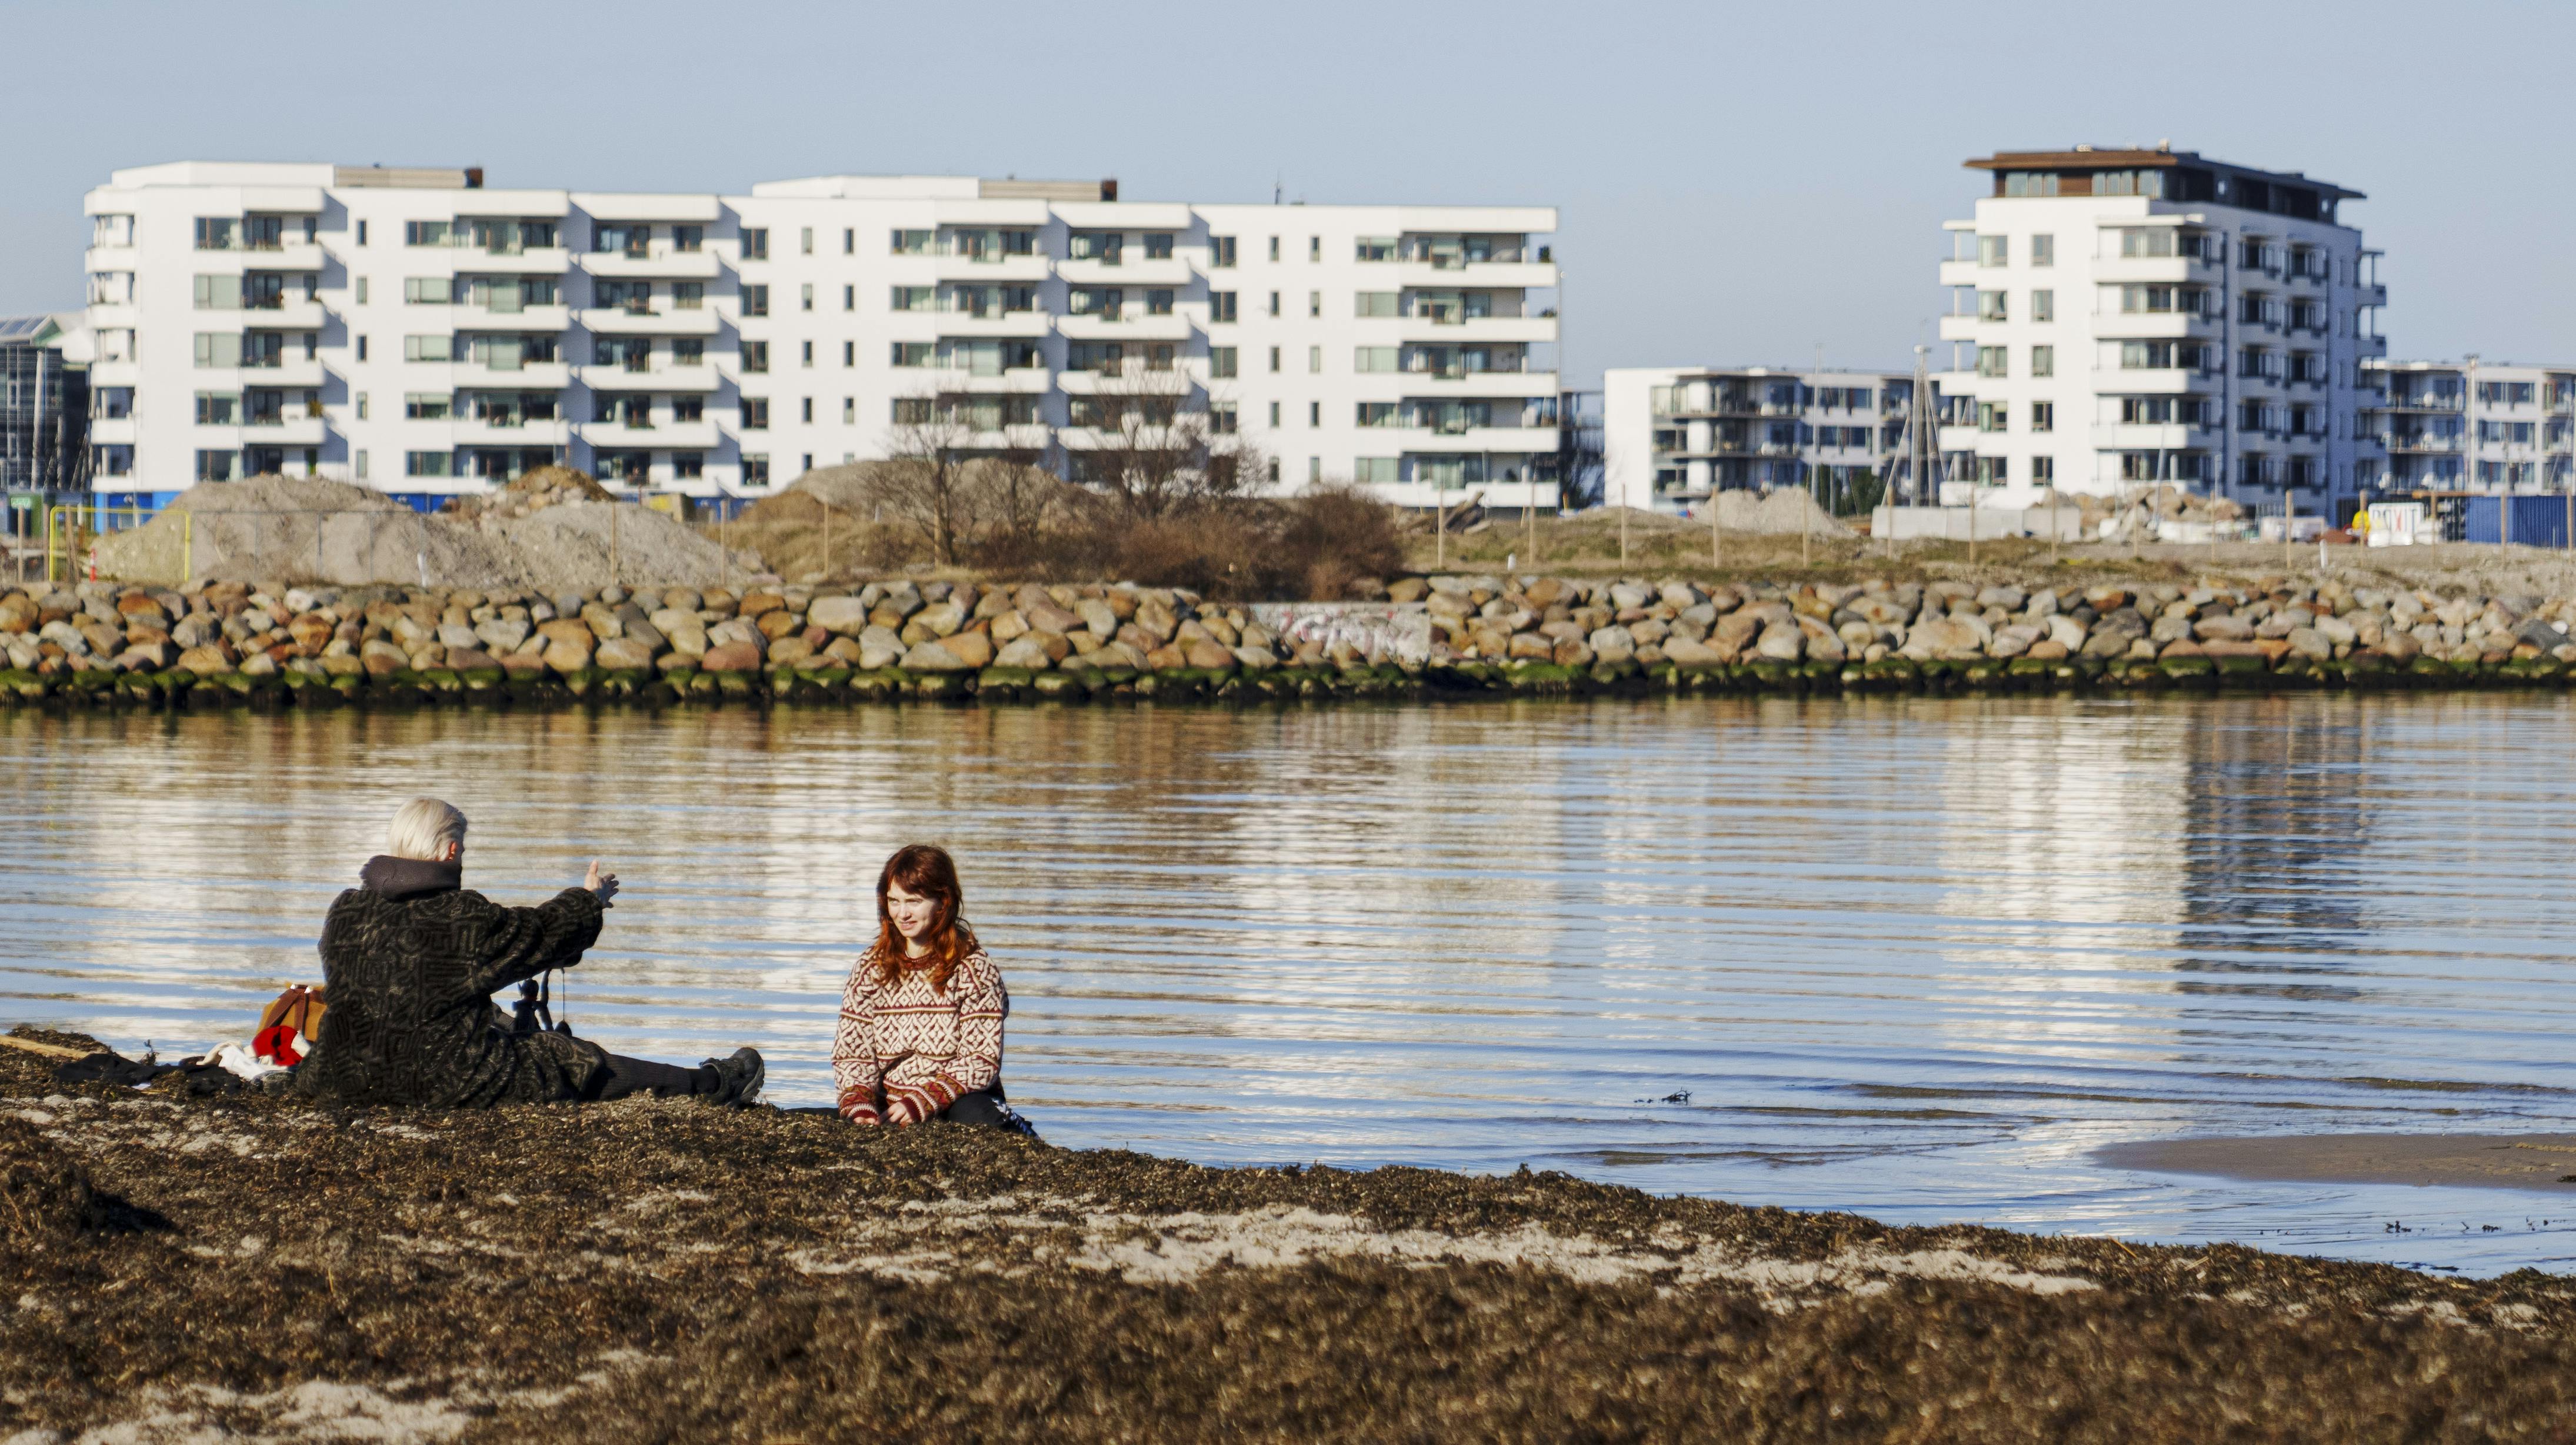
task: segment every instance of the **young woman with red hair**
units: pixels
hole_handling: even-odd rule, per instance
[[[853,969],[845,990],[832,1060],[839,1110],[855,1124],[903,1126],[936,1119],[1029,1130],[1006,1105],[999,1077],[1008,996],[998,971],[962,918],[962,892],[952,857],[937,846],[917,844],[901,848],[884,864],[876,889],[879,934]]]

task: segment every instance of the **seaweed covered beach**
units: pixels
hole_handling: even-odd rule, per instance
[[[1921,1229],[1633,1191],[1544,1173],[1475,1178],[1414,1169],[1214,1168],[950,1127],[864,1132],[825,1115],[654,1101],[464,1113],[332,1110],[281,1097],[56,1085],[48,1058],[0,1048],[0,1439],[13,1440],[1512,1440],[2560,1440],[2576,1403],[2576,1288],[2537,1271],[2472,1282],[2232,1248],[2162,1248],[1968,1228]],[[89,1040],[21,1028],[19,1036],[78,1048]]]

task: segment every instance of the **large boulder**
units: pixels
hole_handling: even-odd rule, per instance
[[[2229,614],[2198,619],[2192,626],[2192,634],[2200,640],[2249,641],[2255,637],[2255,625],[2239,615]]]
[[[206,676],[230,670],[235,660],[227,646],[219,643],[185,649],[178,659],[177,666],[200,676]]]
[[[1764,659],[1791,662],[1800,661],[1805,650],[1806,640],[1804,632],[1792,623],[1776,622],[1763,629],[1755,645],[1755,654]]]
[[[1055,661],[1035,635],[1024,633],[1005,644],[995,656],[994,666],[1039,671],[1049,670]]]
[[[1690,667],[1703,667],[1723,664],[1728,659],[1703,643],[1679,636],[1666,638],[1661,646],[1667,660],[1679,666]]]
[[[991,664],[995,653],[994,646],[988,634],[978,629],[955,633],[939,640],[939,645],[958,658],[969,668],[979,670]]]
[[[867,626],[868,609],[854,596],[817,597],[809,604],[806,615],[809,624],[841,636],[855,636]]]
[[[526,640],[533,629],[525,619],[495,618],[475,625],[471,630],[476,641],[466,645],[484,647],[497,653],[515,652]]]
[[[1634,635],[1624,626],[1613,625],[1596,629],[1585,639],[1597,661],[1615,662],[1633,659],[1636,649]]]
[[[933,641],[915,645],[903,654],[900,665],[908,672],[946,673],[969,670],[969,664],[942,641]]]
[[[1992,633],[1973,618],[1935,617],[1916,622],[1907,632],[1904,646],[1900,649],[1905,655],[1918,658],[1957,658],[1982,656]]]
[[[621,637],[601,641],[594,657],[595,664],[601,668],[613,671],[651,668],[655,651],[638,640]]]
[[[590,667],[594,654],[594,648],[581,642],[550,638],[542,655],[542,659],[548,670],[567,676]],[[584,634],[589,636],[585,627]]]
[[[756,644],[746,641],[734,641],[711,646],[697,664],[703,671],[718,673],[759,671],[762,661],[762,653]]]

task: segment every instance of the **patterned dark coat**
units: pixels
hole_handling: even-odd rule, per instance
[[[333,904],[319,943],[330,1004],[302,1088],[347,1102],[474,1108],[508,1102],[562,1102],[585,1096],[606,1066],[600,1047],[559,1033],[513,1036],[490,995],[545,971],[576,964],[601,931],[604,904],[586,889],[571,888],[536,908],[508,908],[461,888],[461,865],[377,856],[361,870],[361,887],[343,892]]]

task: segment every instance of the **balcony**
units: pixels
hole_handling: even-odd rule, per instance
[[[1187,341],[1193,330],[1190,319],[1178,314],[1155,316],[1146,315],[1140,307],[1131,305],[1123,309],[1116,320],[1097,314],[1058,317],[1055,324],[1062,335],[1075,340],[1132,341]],[[948,328],[942,326],[942,334],[948,334]]]
[[[313,331],[323,329],[328,319],[328,312],[320,300],[286,296],[269,305],[246,305],[240,313],[244,327],[252,330]]]
[[[653,278],[714,279],[719,273],[719,259],[713,251],[679,252],[663,249],[645,253],[622,251],[580,253],[581,269],[590,274],[604,278]]]
[[[704,305],[694,308],[625,306],[621,307],[584,309],[577,314],[582,327],[598,335],[639,335],[714,336],[719,328],[718,313]]]
[[[2137,257],[2104,257],[2095,262],[2093,278],[2097,283],[2163,283],[2201,280],[2215,276],[2222,268],[2215,263],[2185,256]]]
[[[575,428],[581,441],[595,448],[618,450],[653,450],[708,451],[716,449],[722,443],[722,435],[714,419],[703,419],[692,422],[659,421],[642,427],[630,426],[622,422],[583,422]]]
[[[1556,389],[1558,380],[1554,373],[1519,371],[1475,371],[1453,372],[1419,370],[1369,375],[1385,379],[1388,392],[1400,394],[1433,394],[1445,399],[1508,397],[1516,400],[1532,394],[1551,393]]]
[[[896,320],[917,316],[924,324],[888,332],[889,339],[929,340],[944,337],[1005,338],[1041,340],[1054,329],[1054,318],[1042,310],[992,311],[979,315],[967,311],[898,312]]]
[[[2387,305],[2387,286],[2379,283],[2370,283],[2357,287],[2358,295],[2357,304],[2364,307],[2383,307]]]
[[[563,446],[569,442],[569,425],[559,417],[531,419],[498,419],[478,417],[459,417],[453,422],[451,435],[455,444],[516,447]]]
[[[977,256],[956,254],[902,255],[889,258],[899,269],[909,263],[928,263],[915,270],[898,270],[895,275],[977,284],[1037,283],[1054,277],[1056,264],[1043,255],[1012,255],[995,252]],[[1103,270],[1098,278],[1109,285],[1132,279],[1126,267]],[[1065,266],[1094,266],[1094,262],[1065,262]]]
[[[2095,321],[2095,336],[2106,341],[2129,339],[2221,338],[2227,333],[2224,316],[2186,312],[2120,312],[2100,315]]]
[[[297,410],[246,415],[238,432],[243,445],[319,446],[323,443],[329,429],[325,417]]]
[[[1939,317],[1937,335],[1940,340],[1951,342],[1974,342],[1979,339],[1981,327],[1997,326],[2007,323],[1983,322],[1975,314],[1951,314]]]
[[[1546,343],[1557,338],[1557,322],[1555,317],[1477,317],[1455,316],[1449,320],[1437,315],[1419,314],[1403,318],[1398,334],[1406,341],[1432,345],[1470,345],[1482,343]]]
[[[1386,429],[1404,452],[1425,454],[1552,453],[1558,449],[1560,434],[1556,428],[1488,426],[1449,431],[1428,428]],[[1376,435],[1380,429],[1371,428],[1369,434]]]
[[[215,376],[237,378],[235,384],[246,387],[319,388],[327,382],[327,371],[321,359],[290,355],[269,364],[253,364],[247,357],[237,371],[198,371],[191,374],[201,380]]]
[[[2114,424],[2095,424],[2091,429],[2092,445],[2101,449],[2140,450],[2204,449],[2217,444],[2221,429],[2177,423],[2157,424]]]
[[[444,258],[444,269],[453,273],[524,275],[560,275],[570,269],[571,251],[560,246],[514,249],[448,248],[442,252],[434,248],[409,248],[404,253],[407,263],[413,256],[438,255]]]
[[[93,419],[89,425],[89,441],[98,444],[132,444],[136,441],[137,423],[132,415],[109,419]]]
[[[1195,279],[1196,274],[1190,262],[1177,258],[1145,259],[1140,252],[1125,252],[1120,264],[1113,264],[1097,259],[1069,259],[1056,263],[1056,274],[1070,285],[1142,286],[1184,288]],[[975,273],[980,276],[990,274],[984,267],[978,266]]]
[[[1557,267],[1552,263],[1529,261],[1495,261],[1436,264],[1426,261],[1407,261],[1363,266],[1355,278],[1364,289],[1385,289],[1385,283],[1401,288],[1441,290],[1472,289],[1520,290],[1555,287],[1559,281]]]
[[[528,362],[515,369],[498,368],[468,361],[459,361],[452,366],[452,384],[462,387],[531,391],[558,390],[570,384],[571,368],[563,362]]]
[[[1519,510],[1525,508],[1551,509],[1559,505],[1558,486],[1554,481],[1466,483],[1440,486],[1428,482],[1367,484],[1367,491],[1374,497],[1395,506],[1425,511],[1441,505],[1457,507],[1473,496],[1489,509]]]
[[[594,390],[629,392],[635,391],[705,393],[715,390],[721,379],[712,365],[680,366],[665,365],[637,371],[622,364],[590,364],[574,368],[575,379]]]
[[[452,309],[455,329],[471,332],[559,333],[568,327],[573,313],[563,305],[534,305],[510,312],[463,306]]]

